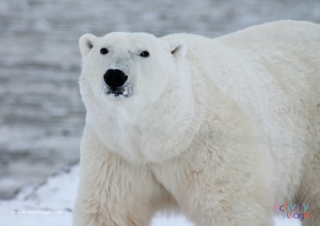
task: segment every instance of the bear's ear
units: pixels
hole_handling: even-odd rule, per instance
[[[169,43],[169,45],[171,53],[173,56],[178,58],[183,57],[185,56],[187,51],[187,47],[186,43],[182,40],[170,40]]]
[[[82,55],[82,56],[86,56],[96,43],[98,39],[97,37],[91,34],[85,34],[81,36],[79,40],[79,45],[80,51]]]

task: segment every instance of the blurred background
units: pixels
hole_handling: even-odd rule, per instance
[[[0,200],[11,199],[15,197],[21,188],[27,185],[39,183],[52,174],[77,163],[79,159],[79,145],[84,124],[85,110],[78,91],[78,79],[80,72],[80,54],[78,48],[78,38],[85,33],[92,33],[98,36],[114,31],[124,31],[133,32],[140,31],[152,33],[157,36],[162,36],[170,33],[183,32],[204,35],[212,38],[253,25],[265,22],[283,19],[305,20],[320,23],[320,0],[270,0],[266,1],[256,0],[199,0],[195,1],[187,0],[164,0],[156,2],[144,0],[97,0],[93,1],[77,0],[0,0]]]

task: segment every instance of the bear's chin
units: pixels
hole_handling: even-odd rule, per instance
[[[109,97],[115,99],[120,99],[127,98],[131,96],[133,92],[132,93],[132,89],[130,85],[129,85],[122,87],[115,90],[114,90],[109,87],[105,87],[104,89],[104,93]]]

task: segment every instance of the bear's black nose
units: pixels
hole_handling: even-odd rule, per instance
[[[104,80],[106,84],[114,90],[122,86],[126,81],[128,76],[125,75],[123,71],[116,69],[109,69],[104,75]]]

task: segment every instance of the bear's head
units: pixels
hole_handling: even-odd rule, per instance
[[[167,36],[163,38],[157,38],[152,35],[144,33],[123,33],[118,32],[108,34],[101,38],[90,34],[83,35],[79,41],[80,50],[82,55],[82,72],[80,78],[80,92],[87,111],[86,124],[92,126],[96,131],[101,140],[109,149],[114,151],[131,161],[160,161],[176,154],[173,148],[182,147],[178,150],[183,150],[191,141],[200,124],[200,111],[195,110],[195,96],[193,92],[202,93],[203,88],[197,80],[193,81],[192,79],[197,70],[189,63],[187,52],[187,45],[182,36]],[[187,141],[181,140],[183,136]]]
[[[165,41],[150,34],[144,33],[130,33],[114,32],[101,37],[97,37],[91,34],[86,34],[81,37],[79,41],[79,45],[82,56],[82,73],[80,79],[80,89],[83,99],[86,105],[86,97],[90,96],[88,101],[97,100],[116,105],[119,103],[122,105],[130,102],[136,107],[141,104],[152,105],[165,91],[169,83],[173,81],[175,76],[178,72],[180,63],[184,58],[187,47],[183,41]]]

